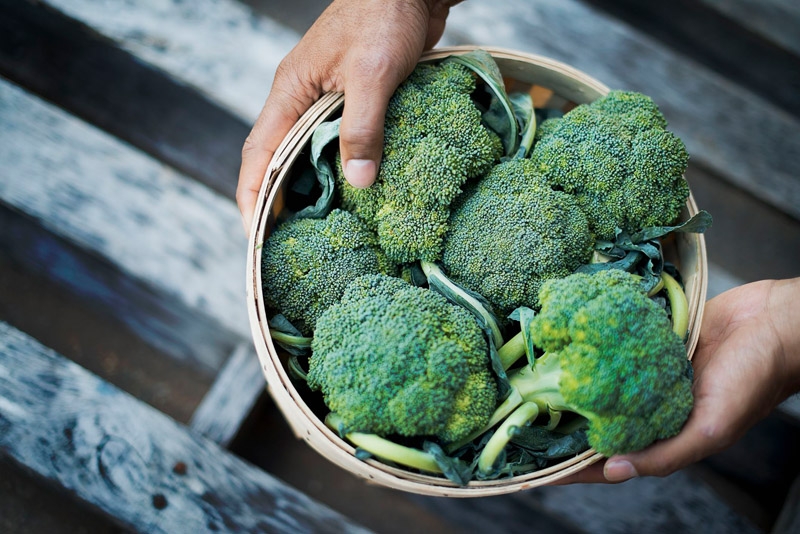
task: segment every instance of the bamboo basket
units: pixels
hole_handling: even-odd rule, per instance
[[[310,403],[297,391],[285,368],[286,355],[271,342],[261,285],[260,248],[285,205],[292,165],[309,142],[314,129],[341,108],[345,97],[340,93],[327,93],[300,118],[277,149],[267,169],[260,193],[249,241],[247,263],[247,302],[252,334],[270,394],[296,435],[325,457],[346,470],[375,484],[418,494],[453,497],[482,497],[509,493],[549,484],[581,470],[603,458],[592,449],[542,470],[501,480],[471,482],[462,488],[442,477],[420,474],[391,466],[372,459],[365,461],[356,458],[354,448],[324,424],[324,414],[315,412]],[[591,77],[567,65],[548,58],[492,47],[480,47],[495,57],[509,90],[529,90],[536,107],[556,107],[568,110],[578,104],[590,102],[608,93],[609,88]],[[702,234],[679,233],[663,244],[665,258],[675,264],[683,275],[690,311],[690,334],[686,344],[690,360],[696,347],[707,289],[707,264],[705,242]],[[436,49],[425,54],[420,61],[433,60],[474,50],[474,45]],[[684,220],[699,212],[691,192],[680,218]]]

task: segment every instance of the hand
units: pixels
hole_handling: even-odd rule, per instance
[[[259,190],[269,162],[279,144],[299,117],[327,91],[343,91],[346,95],[340,132],[340,146],[346,178],[355,187],[368,187],[375,179],[382,152],[384,117],[389,99],[399,84],[410,74],[424,50],[433,47],[442,35],[449,7],[458,2],[437,0],[335,0],[323,13],[298,44],[279,65],[272,87],[264,107],[244,145],[236,198],[242,215],[245,231],[249,232]]]
[[[705,309],[698,346],[693,358],[695,377],[693,391],[695,398],[694,407],[683,429],[677,436],[654,444],[639,452],[615,456],[562,480],[559,484],[582,482],[620,482],[636,476],[650,475],[665,476],[730,446],[757,422],[768,415],[778,404],[800,388],[800,307],[796,304],[800,293],[800,278],[791,280],[758,282],[735,288],[707,302]]]

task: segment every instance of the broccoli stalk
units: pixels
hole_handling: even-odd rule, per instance
[[[682,340],[674,331],[663,308],[648,298],[635,276],[616,268],[591,275],[578,274],[545,283],[540,294],[542,309],[529,323],[529,333],[535,345],[544,350],[544,355],[508,375],[511,388],[519,393],[520,403],[534,403],[538,409],[535,416],[546,411],[550,415],[549,428],[557,426],[562,412],[572,412],[585,417],[589,421],[588,442],[602,454],[609,455],[642,449],[655,440],[672,436],[680,430],[692,406],[691,381],[687,374],[686,352]],[[508,440],[507,427],[526,423],[519,412],[501,433],[499,429],[490,440],[492,447],[484,450],[481,461],[483,475],[488,474]],[[516,355],[521,356],[526,344],[515,341]],[[678,322],[682,323],[682,311],[678,310]]]
[[[439,474],[443,472],[432,455],[424,451],[400,445],[392,441],[373,434],[357,432],[349,432],[344,434],[345,438],[359,448],[382,460],[428,472]],[[332,412],[325,418],[325,424],[333,430],[341,434],[345,423],[340,416]]]
[[[661,280],[664,289],[666,290],[672,313],[672,323],[673,331],[683,340],[687,340],[689,323],[688,301],[683,289],[674,277],[665,272],[661,272]]]

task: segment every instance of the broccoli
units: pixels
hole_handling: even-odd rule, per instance
[[[491,303],[498,315],[505,316],[519,306],[535,307],[540,286],[544,280],[566,276],[591,258],[594,242],[585,216],[571,195],[551,189],[540,176],[533,161],[526,159],[513,159],[497,165],[482,179],[470,185],[462,196],[455,201],[444,245],[442,264],[447,274],[455,283],[481,295]]]
[[[384,142],[382,161],[375,184],[365,189],[354,188],[345,181],[341,165],[341,154],[337,160],[337,184],[342,207],[357,214],[378,234],[380,245],[390,259],[400,264],[421,260],[439,260],[452,200],[461,193],[461,187],[468,179],[482,175],[502,155],[503,147],[499,136],[483,124],[481,112],[470,96],[476,88],[475,76],[467,67],[453,61],[445,61],[437,65],[423,64],[418,66],[395,92],[389,103],[385,119]]]
[[[263,292],[266,304],[281,313],[303,334],[310,336],[321,313],[340,299],[348,283],[361,275],[378,273],[395,274],[396,267],[378,247],[376,236],[354,214],[338,209],[330,212],[324,219],[296,218],[283,223],[263,244],[261,265]]]
[[[384,275],[366,275],[355,280],[347,288],[340,302],[327,309],[318,320],[314,332],[308,378],[310,388],[321,390],[327,406],[341,418],[347,433],[355,432],[380,435],[433,436],[445,442],[458,440],[487,423],[496,406],[497,388],[494,375],[490,368],[488,346],[481,329],[472,315],[460,307],[449,303],[443,296],[424,288],[414,287],[401,279]]]
[[[531,156],[549,184],[575,196],[581,208],[587,215],[590,227],[598,239],[613,240],[618,229],[631,233],[646,227],[667,225],[676,219],[689,194],[689,187],[683,176],[688,164],[688,154],[682,141],[666,129],[666,120],[651,98],[637,92],[613,91],[606,96],[588,104],[579,105],[561,118],[548,119],[541,124]]]
[[[588,442],[600,453],[608,456],[642,449],[656,440],[671,437],[679,432],[692,408],[691,375],[685,347],[680,337],[674,332],[664,309],[647,297],[636,277],[621,270],[613,269],[591,275],[579,273],[543,284],[540,294],[541,310],[530,322],[529,333],[535,345],[545,352],[532,363],[509,373],[510,386],[518,392],[522,402],[490,439],[479,458],[479,471],[485,475],[491,473],[496,460],[509,440],[509,427],[522,425],[549,411],[552,427],[557,424],[562,412],[573,412],[588,419]]]

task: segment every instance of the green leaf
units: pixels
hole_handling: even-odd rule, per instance
[[[588,438],[585,429],[579,429],[567,435],[539,426],[521,426],[515,428],[511,440],[512,444],[525,450],[534,456],[547,459],[558,459],[579,454],[589,448]]]
[[[305,207],[294,215],[295,218],[324,218],[331,210],[334,198],[334,190],[335,172],[333,167],[323,154],[325,148],[339,136],[341,118],[334,121],[321,123],[315,130],[311,139],[311,162],[316,172],[316,177],[321,190],[321,195],[315,204]]]
[[[434,442],[428,441],[423,442],[423,450],[432,456],[446,478],[451,481],[461,486],[467,485],[472,478],[473,472],[472,466],[466,462],[458,458],[448,456],[444,451],[441,446]]]
[[[301,332],[282,314],[278,314],[267,320],[272,340],[290,354],[296,356],[300,356],[307,355],[310,350],[311,338],[303,336]]]
[[[532,98],[529,93],[515,93],[509,96],[511,102],[518,122],[521,127],[520,142],[515,158],[523,158],[527,156],[532,148],[536,132],[537,123]]]
[[[713,220],[711,215],[705,210],[701,210],[690,219],[682,223],[675,226],[668,226],[650,227],[640,230],[629,237],[633,243],[641,243],[662,237],[672,232],[695,233],[702,233],[711,227]]]

